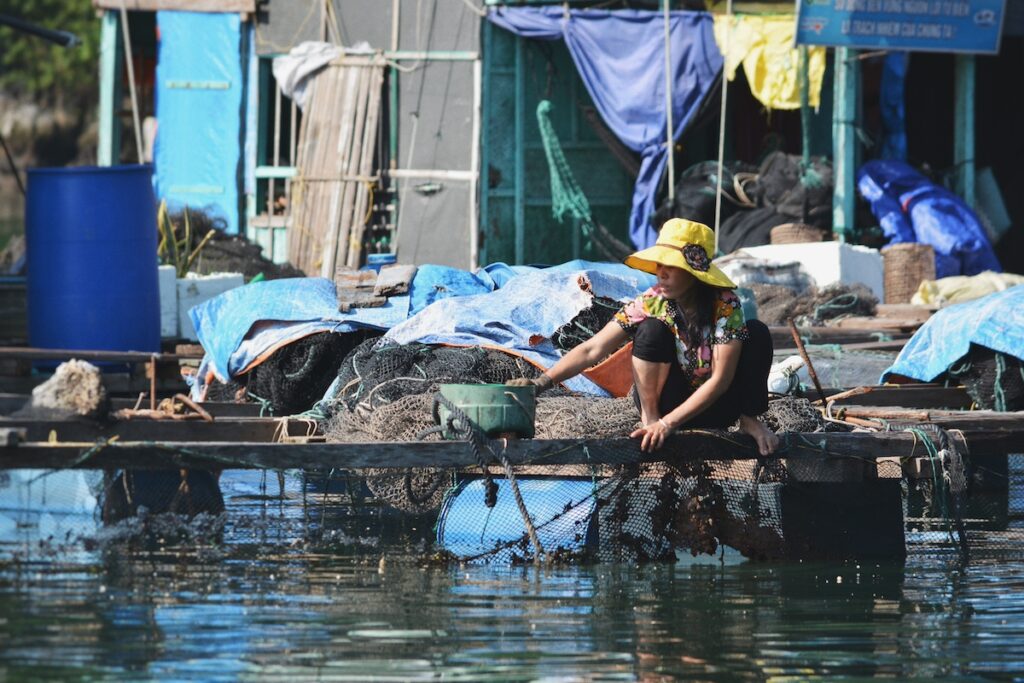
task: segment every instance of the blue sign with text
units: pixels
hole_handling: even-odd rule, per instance
[[[796,40],[798,44],[880,49],[975,53],[998,53],[1006,0],[800,0],[798,5]]]

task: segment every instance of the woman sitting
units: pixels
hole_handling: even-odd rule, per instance
[[[632,337],[632,365],[635,393],[643,426],[632,433],[645,452],[660,448],[668,434],[681,427],[727,428],[739,420],[739,429],[754,438],[762,456],[775,452],[780,440],[756,418],[768,408],[767,376],[773,359],[772,338],[766,326],[758,320],[745,321],[734,284],[708,258],[714,247],[714,233],[704,224],[676,218],[664,223],[655,245],[626,258],[626,265],[657,275],[658,283],[621,308],[603,329],[567,354],[538,378],[514,380],[509,384],[534,384],[540,392],[598,363]]]

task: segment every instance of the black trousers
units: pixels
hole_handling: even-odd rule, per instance
[[[765,324],[758,320],[749,320],[746,324],[750,335],[743,343],[738,365],[733,380],[728,389],[719,399],[685,425],[691,427],[724,428],[732,425],[740,415],[756,416],[766,411],[768,403],[767,377],[773,361],[773,346],[770,332]],[[675,336],[667,325],[655,318],[647,318],[638,326],[634,336],[633,357],[650,362],[670,364],[669,374],[659,397],[659,409],[662,415],[666,415],[686,400],[694,392],[676,357]],[[639,410],[639,397],[634,389],[634,399]]]

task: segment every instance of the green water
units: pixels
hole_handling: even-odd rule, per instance
[[[0,680],[323,680],[590,681],[853,679],[869,677],[948,679],[1006,679],[1024,675],[1024,563],[977,560],[962,567],[954,554],[912,552],[906,564],[753,564],[736,557],[640,567],[610,565],[543,570],[478,566],[421,567],[409,560],[430,536],[429,521],[393,520],[377,511],[357,516],[342,506],[316,509],[302,504],[302,485],[289,479],[284,500],[268,494],[259,473],[227,472],[221,480],[227,511],[217,522],[202,517],[186,526],[198,536],[175,545],[165,531],[153,528],[148,542],[139,542],[139,525],[105,527],[97,521],[89,477],[69,472],[47,489],[19,473],[0,473],[0,678]],[[82,496],[59,499],[57,492],[77,489]]]

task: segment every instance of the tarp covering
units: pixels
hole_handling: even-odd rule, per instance
[[[938,278],[956,275],[973,275],[987,270],[1002,271],[985,231],[976,214],[956,195],[931,181],[904,162],[893,160],[872,160],[863,165],[857,174],[858,188],[861,195],[870,202],[873,212],[890,243],[917,242],[932,245],[936,255],[936,274]]]
[[[933,381],[946,371],[951,364],[967,354],[972,343],[1019,358],[1024,357],[1024,284],[965,303],[952,305],[936,312],[915,334],[904,347],[894,363],[883,373],[881,381],[885,381],[890,374],[895,373],[926,382]]]
[[[884,58],[879,98],[883,132],[881,143],[880,158],[903,161],[907,160],[907,147],[905,101],[905,83],[909,61],[909,52],[891,51]]]
[[[389,331],[384,338],[404,344],[413,342],[501,348],[527,359],[543,368],[550,368],[562,356],[550,340],[557,329],[570,321],[581,311],[590,306],[595,295],[625,301],[636,297],[649,280],[640,276],[639,270],[629,277],[613,275],[598,269],[580,270],[558,267],[521,275],[493,292],[437,301],[413,317]],[[579,376],[564,383],[572,390],[602,396],[608,393],[586,378]]]
[[[800,108],[800,93],[799,52],[795,44],[796,21],[792,15],[758,16],[752,15],[715,15],[714,30],[718,45],[725,56],[725,73],[729,81],[733,81],[741,64],[752,95],[768,109],[794,110]],[[820,96],[826,63],[826,48],[821,46],[807,46],[808,54],[809,105],[817,109],[820,104]]]
[[[656,192],[667,162],[666,147],[666,117],[664,16],[661,12],[634,10],[565,10],[561,7],[496,8],[488,13],[488,20],[525,38],[552,40],[563,38],[585,85],[604,121],[625,145],[642,155],[641,167],[635,184],[630,222],[630,237],[637,248],[646,248],[656,241],[656,232],[649,223],[654,212]],[[695,115],[709,90],[713,87],[723,64],[722,56],[714,40],[712,16],[704,12],[677,11],[670,14],[670,49],[673,103],[672,119],[674,137],[681,135]]]
[[[238,233],[240,210],[239,195],[240,165],[242,150],[243,90],[241,20],[238,13],[220,13],[161,11],[156,14],[160,35],[156,73],[156,114],[158,125],[154,151],[155,185],[157,196],[167,201],[172,210],[187,206],[194,208],[209,207],[213,214],[225,219],[228,234]]]
[[[227,291],[192,308],[189,312],[200,342],[207,354],[211,369],[220,381],[225,382],[245,369],[258,357],[269,349],[313,333],[323,331],[350,332],[360,328],[387,329],[406,319],[409,308],[409,296],[391,297],[384,307],[354,309],[348,313],[339,313],[335,284],[325,278],[291,278],[253,283]]]
[[[597,263],[577,260],[542,270],[530,267],[493,264],[473,273],[445,266],[425,265],[418,268],[408,295],[391,297],[384,307],[354,309],[348,313],[339,313],[335,284],[325,278],[295,278],[260,282],[233,289],[193,307],[189,314],[206,354],[201,382],[208,368],[222,383],[248,370],[253,363],[279,347],[313,333],[326,331],[349,332],[359,329],[389,330],[435,302],[454,298],[465,299],[486,294],[525,275],[547,274],[560,277],[566,273],[592,272],[602,284],[601,291],[614,298],[630,297],[654,284],[654,277],[621,264]],[[467,330],[499,324],[502,319],[492,312],[480,313],[475,307],[451,306],[451,323]],[[571,306],[572,314],[561,320],[563,301],[550,301],[546,292],[538,291],[529,306],[536,311],[549,311],[556,328],[569,321],[579,309]]]

